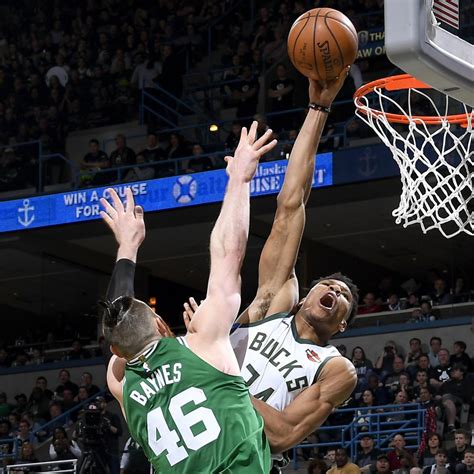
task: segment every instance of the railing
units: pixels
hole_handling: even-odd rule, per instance
[[[339,446],[348,450],[349,457],[354,460],[357,453],[358,443],[363,436],[368,434],[374,437],[374,446],[383,452],[392,449],[388,444],[394,436],[400,433],[404,435],[408,448],[417,448],[421,441],[422,434],[425,429],[425,409],[418,403],[339,409],[334,414],[352,416],[352,420],[349,424],[331,425],[324,425],[317,429],[318,434],[334,432],[337,441],[310,443],[303,443],[293,447],[293,468],[298,470],[297,450],[302,449]],[[394,417],[408,417],[408,419],[398,420]]]
[[[50,466],[58,466],[61,468],[59,470],[53,469],[54,473],[76,473],[78,460],[76,459],[72,459],[68,460],[52,461],[42,462],[28,463],[13,465],[8,465],[6,468],[6,474],[17,472],[15,471],[20,471],[24,472],[22,468],[26,468],[26,472],[42,472],[44,466],[49,471],[51,471]],[[73,465],[69,468],[63,468],[64,463]]]

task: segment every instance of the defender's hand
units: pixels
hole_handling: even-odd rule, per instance
[[[269,128],[257,141],[256,136],[258,123],[254,121],[251,126],[249,131],[244,127],[242,128],[240,140],[235,152],[234,157],[228,156],[224,157],[227,164],[226,170],[229,177],[233,177],[244,180],[244,182],[250,182],[256,171],[259,160],[263,155],[275,147],[277,140],[273,140],[269,143],[266,142],[272,137],[272,132]]]
[[[199,306],[193,297],[189,297],[189,303],[185,302],[184,304],[183,319],[186,329],[188,329],[188,327],[191,322],[193,316],[199,307]]]
[[[343,69],[338,77],[327,83],[323,83],[309,78],[309,94],[310,102],[318,104],[329,108],[342,87],[343,84],[349,73],[350,66],[348,66]]]
[[[113,203],[113,207],[106,199],[102,198],[100,201],[104,209],[100,214],[102,218],[112,230],[120,248],[130,249],[136,252],[145,238],[144,212],[142,206],[135,206],[133,194],[130,188],[126,188],[126,202],[125,207],[114,189],[108,189]]]

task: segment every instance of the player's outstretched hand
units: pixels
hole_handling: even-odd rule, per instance
[[[330,107],[341,88],[350,71],[350,66],[343,69],[338,77],[327,83],[323,83],[309,78],[309,94],[310,102],[327,107]]]
[[[186,302],[183,304],[184,308],[183,315],[183,319],[186,329],[188,329],[188,327],[191,321],[194,314],[200,306],[198,304],[193,297],[189,297],[189,302],[190,303]]]
[[[142,207],[135,204],[133,194],[130,188],[126,188],[125,207],[116,191],[110,188],[108,189],[113,205],[103,197],[100,201],[104,209],[100,214],[102,218],[112,230],[117,241],[120,247],[129,247],[137,250],[145,238],[144,212]]]
[[[224,157],[227,164],[226,170],[229,176],[242,179],[246,182],[250,182],[256,171],[259,160],[262,156],[276,146],[278,140],[273,140],[267,143],[272,136],[272,132],[269,128],[257,141],[256,138],[258,122],[254,120],[248,132],[246,127],[242,128],[240,140],[233,157],[229,156]]]

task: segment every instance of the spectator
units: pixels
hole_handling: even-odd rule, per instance
[[[285,54],[287,45],[286,38],[284,32],[281,28],[274,28],[274,39],[266,45],[263,51],[263,57],[268,65],[272,64],[281,59],[281,57]]]
[[[81,163],[81,169],[85,171],[81,176],[81,181],[86,184],[90,183],[97,184],[103,184],[107,182],[109,178],[106,173],[96,173],[105,169],[110,168],[110,161],[106,153],[99,149],[99,143],[97,139],[91,139],[89,142],[89,152],[84,157]]]
[[[319,459],[315,459],[309,462],[307,469],[307,474],[326,474],[326,473],[328,469],[326,464],[323,460]]]
[[[147,136],[147,146],[143,150],[138,153],[137,158],[137,163],[140,156],[143,156],[145,162],[150,163],[157,162],[161,160],[165,159],[165,153],[163,149],[159,146],[158,141],[157,134],[154,132],[149,132]]]
[[[32,390],[26,410],[33,418],[35,422],[42,424],[49,420],[49,405],[50,401],[40,387],[36,387]]]
[[[347,348],[344,344],[340,344],[336,346],[336,349],[339,351],[340,355],[347,358]]]
[[[430,385],[437,391],[439,391],[443,383],[444,383],[450,379],[451,366],[449,362],[449,352],[446,348],[441,348],[438,353],[438,357],[439,365],[432,369],[430,373]]]
[[[87,359],[91,357],[90,352],[86,349],[82,347],[82,343],[78,340],[74,340],[72,344],[72,348],[69,352],[67,356],[68,361],[69,360],[78,360]]]
[[[390,445],[393,449],[387,453],[387,456],[390,464],[390,468],[393,472],[396,469],[402,469],[402,458],[407,458],[412,460],[414,465],[413,457],[410,452],[406,448],[406,442],[403,434],[399,433],[394,436]]]
[[[432,313],[432,306],[430,302],[428,301],[423,301],[421,304],[420,311],[421,309],[421,314],[419,322],[425,322],[432,321],[436,320],[436,316]]]
[[[376,461],[381,452],[374,448],[374,438],[370,435],[366,434],[360,438],[359,447],[359,452],[357,456],[356,463],[360,467],[361,472],[371,473],[375,468]]]
[[[34,448],[32,443],[25,441],[21,445],[19,455],[15,463],[16,465],[25,464],[35,463],[39,462],[39,461],[34,451]],[[38,472],[34,468],[30,468],[20,468],[23,474]],[[19,470],[13,469],[14,472],[18,472]]]
[[[382,454],[377,457],[377,460],[375,466],[375,474],[391,474],[391,470],[388,456],[386,454]]]
[[[142,474],[150,471],[150,464],[145,455],[143,450],[137,442],[130,437],[127,441],[124,447],[120,463],[120,474]]]
[[[434,283],[434,290],[431,296],[432,301],[434,306],[440,305],[444,305],[452,303],[452,297],[447,290],[447,286],[445,280],[441,278],[437,278]]]
[[[410,374],[413,378],[416,378],[416,373],[420,370],[426,370],[429,374],[430,368],[429,359],[427,354],[420,354],[420,355],[416,361],[416,364],[411,366],[407,369]]]
[[[450,357],[450,365],[454,366],[454,364],[459,363],[465,366],[468,372],[472,372],[472,364],[471,359],[467,353],[465,352],[467,347],[465,341],[455,341],[453,347],[453,353]]]
[[[449,431],[454,431],[456,415],[460,410],[463,403],[469,404],[472,398],[474,391],[474,385],[472,379],[466,376],[467,370],[465,366],[461,364],[454,364],[450,373],[450,380],[444,382],[439,389],[439,395],[441,395],[441,401],[444,408]]]
[[[328,470],[336,466],[336,449],[334,448],[329,448],[326,453],[324,457]]]
[[[91,373],[89,372],[83,372],[82,376],[81,377],[81,386],[85,387],[87,389],[89,396],[92,396],[100,392],[100,388],[92,383],[93,377]]]
[[[455,286],[453,292],[453,303],[461,303],[469,301],[469,293],[468,288],[466,288],[465,282],[463,278],[457,278],[455,282]]]
[[[153,56],[149,57],[146,61],[140,56],[136,63],[138,63],[133,72],[131,79],[131,84],[138,88],[140,91],[144,89],[149,93],[153,93],[153,91],[157,88],[155,80],[162,72],[162,66],[160,62]]]
[[[291,109],[293,108],[294,82],[291,78],[288,77],[286,66],[283,64],[279,64],[276,69],[276,74],[277,78],[271,83],[267,94],[271,101],[271,112],[279,112]],[[271,121],[273,130],[278,131],[289,127],[291,124],[288,119],[288,114],[278,114],[280,115],[273,116]]]
[[[419,369],[417,373],[416,374],[416,379],[414,383],[414,386],[413,395],[415,399],[419,397],[419,395],[421,388],[425,388],[429,389],[429,378],[428,371],[424,369]]]
[[[82,386],[81,385],[78,389],[77,400],[78,403],[82,403],[87,400],[90,396],[86,387]]]
[[[39,376],[36,380],[36,387],[40,388],[43,392],[46,397],[50,400],[52,400],[53,396],[53,392],[47,388],[47,379],[43,376]]]
[[[470,442],[471,434],[462,429],[457,429],[454,434],[454,442],[455,446],[448,450],[448,461],[451,466],[456,470],[457,465],[461,463],[464,458],[464,454],[466,451]]]
[[[256,97],[257,97],[259,86],[258,80],[254,77],[251,66],[245,65],[242,69],[242,73],[240,76],[240,80],[232,84],[232,94],[237,106],[237,112],[236,114],[238,118],[245,117],[251,117],[256,114],[257,102]]]
[[[409,351],[406,356],[405,361],[405,366],[408,367],[415,364],[422,353],[421,345],[421,341],[419,338],[415,337],[410,339],[409,344],[410,348]]]
[[[122,428],[120,418],[114,413],[107,411],[107,402],[104,397],[97,397],[96,401],[100,410],[107,427],[107,431],[104,436],[104,440],[106,448],[106,457],[108,466],[111,474],[119,474],[120,466],[120,461],[119,440],[122,434]]]
[[[165,151],[165,155],[167,160],[175,159],[183,157],[188,156],[188,150],[184,143],[183,137],[176,133],[171,133],[169,139],[169,144]]]
[[[142,166],[147,163],[143,155],[141,154],[136,156],[136,166],[129,170],[126,175],[123,181],[126,182],[130,182],[146,180],[153,179],[155,175],[155,169],[151,166]]]
[[[423,474],[445,474],[448,472],[452,473],[453,472],[450,465],[447,462],[448,459],[446,450],[440,448],[435,455],[435,462],[433,465],[427,466],[423,469]]]
[[[335,460],[336,466],[331,468],[326,472],[329,474],[360,474],[361,472],[360,468],[355,464],[349,461],[346,449],[342,448],[337,448],[335,456]]]
[[[376,361],[375,365],[375,369],[377,369],[382,377],[384,377],[393,370],[393,363],[395,358],[397,354],[397,349],[395,341],[387,341],[384,346],[383,352],[379,356]]]
[[[382,311],[382,307],[376,302],[376,298],[374,293],[370,292],[364,296],[363,301],[363,305],[359,306],[358,313],[358,314],[362,315],[363,314],[369,314],[376,313]]]
[[[403,407],[394,407],[389,410],[393,413],[387,416],[387,421],[392,422],[401,421],[407,419],[403,412],[405,408]],[[393,403],[395,405],[402,405],[408,403],[408,397],[407,392],[403,390],[399,390],[396,394]],[[399,414],[393,412],[400,412]]]
[[[192,156],[194,157],[182,162],[182,168],[184,173],[190,173],[207,171],[213,169],[213,165],[211,160],[209,156],[201,156],[204,154],[204,150],[202,146],[198,142],[192,146]]]
[[[393,360],[392,371],[383,378],[382,382],[386,388],[393,392],[397,390],[400,384],[400,375],[405,372],[404,362],[403,358],[399,357],[400,356],[395,356]]]
[[[378,375],[374,373],[371,373],[368,378],[368,389],[372,390],[374,394],[375,398],[375,405],[382,405],[387,404],[391,402],[391,393],[384,386],[380,384],[380,380]]]
[[[11,365],[10,355],[8,353],[4,348],[0,348],[0,367],[3,368],[10,367]]]
[[[369,408],[375,406],[375,397],[374,392],[370,389],[366,389],[362,394],[362,399],[358,406],[362,409],[357,411],[355,415],[355,419],[360,426],[365,427],[362,425],[369,425],[371,417],[367,416],[375,411]],[[367,432],[367,427],[365,429]]]
[[[367,378],[369,374],[373,368],[372,362],[366,358],[366,354],[362,347],[358,346],[353,348],[351,359],[353,364],[356,370],[358,381],[355,391],[356,394],[360,394],[367,386]]]
[[[404,309],[408,309],[417,308],[420,306],[419,299],[419,297],[414,293],[410,293],[412,294],[409,294],[406,302],[404,306]]]
[[[5,392],[0,392],[0,419],[3,418],[7,417],[10,413],[12,408],[8,402],[7,401],[7,396]]]
[[[399,298],[397,294],[393,293],[389,297],[387,301],[387,310],[390,311],[400,311],[401,307],[400,299]]]
[[[240,137],[242,126],[241,122],[235,121],[232,124],[232,126],[231,130],[228,135],[225,142],[225,149],[229,151],[234,151],[238,144]]]
[[[69,388],[73,393],[75,397],[78,393],[79,388],[75,383],[71,382],[70,377],[70,373],[67,369],[62,369],[59,373],[59,380],[60,384],[57,386],[56,391],[59,397],[62,397],[64,388]]]
[[[28,401],[27,397],[25,394],[21,393],[22,394],[17,394],[15,397],[16,403],[13,407],[14,412],[20,415],[21,415],[26,412]]]
[[[126,137],[122,134],[118,134],[115,139],[115,141],[117,148],[111,153],[110,158],[110,166],[115,167],[128,166],[136,163],[136,157],[135,153],[131,148],[126,145]]]
[[[439,365],[438,354],[442,346],[442,341],[440,337],[434,336],[430,339],[430,351],[428,354],[431,368],[432,367],[436,367]]]
[[[70,410],[74,408],[77,404],[77,403],[74,399],[74,395],[73,391],[69,388],[65,388],[63,389],[61,405],[62,405],[62,410],[65,412]],[[74,416],[73,421],[76,421]]]
[[[58,427],[54,429],[54,430],[51,442],[49,449],[49,456],[51,460],[63,460],[78,459],[81,457],[82,453],[80,448],[76,441],[68,439],[67,433],[63,427]]]
[[[12,459],[9,457],[3,457],[13,452],[13,444],[11,441],[14,435],[10,432],[12,431],[10,421],[5,419],[0,419],[0,456],[2,456],[2,462],[0,462],[0,467],[3,463],[8,464],[12,462]]]
[[[15,438],[19,447],[24,443],[34,444],[37,442],[36,437],[31,430],[31,423],[25,418],[20,421],[17,434]]]
[[[441,437],[438,433],[432,432],[427,434],[427,446],[425,450],[419,458],[418,463],[420,467],[424,468],[428,466],[431,466],[436,463],[435,456],[438,452],[442,446],[442,441]]]
[[[455,467],[456,474],[473,474],[474,470],[474,447],[467,447],[464,453],[464,457],[462,463],[457,464]]]

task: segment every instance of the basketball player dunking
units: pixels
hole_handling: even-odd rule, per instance
[[[346,275],[336,274],[319,279],[304,299],[299,299],[298,283],[294,269],[305,224],[305,206],[310,194],[314,171],[316,151],[327,116],[326,112],[310,108],[291,153],[283,186],[277,198],[277,208],[271,232],[262,251],[259,264],[259,285],[255,299],[239,317],[231,335],[231,342],[250,392],[254,397],[254,404],[265,420],[265,428],[273,453],[280,453],[294,446],[303,440],[325,421],[332,411],[349,397],[355,387],[357,378],[352,362],[341,356],[335,347],[328,344],[328,340],[337,333],[344,331],[356,313],[358,300],[357,288]],[[329,108],[341,87],[348,72],[348,67],[339,78],[324,88],[310,79],[309,93],[310,102]],[[192,317],[193,308],[185,304],[185,322]],[[197,307],[193,299],[191,305]]]
[[[263,432],[263,421],[254,408],[229,340],[229,333],[240,306],[240,270],[245,254],[249,225],[250,182],[255,173],[260,157],[275,146],[276,140],[266,144],[271,135],[271,130],[256,141],[257,122],[253,122],[249,132],[243,127],[235,156],[227,158],[228,183],[220,214],[212,231],[210,245],[211,265],[206,299],[194,315],[185,337],[173,338],[164,322],[148,305],[126,294],[121,295],[111,302],[104,303],[103,332],[114,354],[108,364],[107,383],[111,392],[120,404],[131,433],[158,472],[195,473],[266,473],[270,468],[270,449]],[[114,191],[110,190],[114,206],[104,199],[100,200],[105,210],[101,214],[114,233],[119,244],[119,256],[135,260],[133,245],[139,246],[144,237],[143,209],[135,206],[131,190],[127,189],[125,206]]]
[[[283,186],[277,199],[278,205],[271,233],[263,249],[259,265],[259,287],[255,299],[237,320],[238,324],[231,336],[232,344],[255,405],[265,419],[265,429],[273,451],[277,455],[302,441],[325,421],[332,411],[349,397],[356,384],[355,370],[350,361],[342,357],[336,349],[326,343],[334,334],[344,331],[356,312],[358,297],[357,289],[347,277],[337,274],[319,280],[303,300],[299,300],[298,283],[294,269],[305,222],[305,206],[310,194],[314,170],[314,159],[327,116],[324,108],[329,108],[341,87],[348,71],[348,67],[339,78],[323,87],[314,81],[310,81],[309,92],[310,102],[317,105],[310,109],[292,150]],[[111,284],[112,287],[133,288],[133,265],[122,259],[119,253]],[[188,325],[197,304],[191,299],[191,305],[185,304],[185,321]]]

